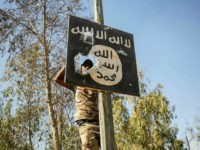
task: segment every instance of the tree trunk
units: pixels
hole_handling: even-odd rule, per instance
[[[43,44],[44,54],[45,72],[45,80],[46,88],[46,101],[48,106],[48,110],[50,118],[50,122],[52,127],[53,137],[53,141],[55,150],[61,150],[61,148],[59,138],[58,127],[56,119],[54,109],[53,111],[53,106],[51,90],[51,81],[49,75],[49,63],[50,65],[49,58],[49,52],[48,47],[46,41],[46,29],[47,27],[46,22],[47,18],[46,11],[46,0],[44,0],[43,7],[44,8],[43,15]]]
[[[58,127],[57,122],[55,116],[54,109],[53,111],[53,106],[50,96],[51,98],[50,93],[50,92],[47,92],[46,97],[50,97],[46,99],[48,99],[47,106],[48,104],[48,110],[50,118],[51,126],[52,124],[53,139],[54,146],[55,150],[61,150],[60,142],[59,140]],[[49,91],[48,88],[46,89]]]
[[[52,127],[53,137],[53,141],[55,150],[61,150],[61,148],[59,138],[58,128],[57,121],[55,115],[56,115],[54,111],[53,106],[51,90],[51,85],[50,81],[51,83],[49,76],[49,60],[46,46],[45,49],[45,72],[46,80],[45,78],[46,86],[46,101],[48,106],[48,110],[50,118],[50,122]]]
[[[28,126],[29,140],[30,146],[30,150],[33,150],[33,146],[32,137],[31,122],[31,118],[29,117],[31,117],[30,113],[31,109],[30,104],[31,106],[30,101],[29,99],[28,104]]]
[[[186,144],[188,148],[188,150],[190,150],[190,143],[186,135]]]

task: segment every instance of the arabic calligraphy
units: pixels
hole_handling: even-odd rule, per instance
[[[131,48],[131,44],[130,39],[123,39],[123,37],[121,36],[113,36],[109,38],[109,42],[112,43],[120,45],[123,45],[128,48]]]
[[[109,69],[114,69],[114,65],[113,63],[111,67],[111,64],[106,62],[101,66],[103,66]]]
[[[108,50],[97,50],[99,51],[95,51],[94,54],[95,56],[100,57],[109,58],[109,53],[110,55],[110,59],[112,59],[112,51],[110,51],[110,54]]]
[[[116,74],[111,75],[110,77],[106,75],[104,77],[101,72],[97,71],[97,75],[98,73],[97,78],[102,78],[106,81],[115,81],[116,75]]]
[[[93,80],[100,84],[108,86],[115,85],[119,83],[121,81],[122,77],[122,64],[118,55],[116,51],[112,48],[107,46],[101,45],[96,45],[92,47],[89,53],[90,57],[91,55],[95,56],[98,62],[98,66],[96,70],[91,71],[91,73],[90,75]]]
[[[107,31],[103,30],[94,30],[94,28],[90,27],[90,28],[87,26],[78,26],[71,29],[71,31],[72,34],[79,34],[84,35],[85,39],[88,37],[89,34],[90,38],[94,38],[102,40],[108,41],[113,44],[121,45],[127,48],[132,48],[132,45],[131,40],[122,36],[114,36],[112,35],[108,36]],[[90,44],[92,43],[91,41]]]

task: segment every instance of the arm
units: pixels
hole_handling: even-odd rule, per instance
[[[64,82],[65,68],[64,66],[61,70],[59,70],[54,79],[57,83],[64,87],[68,88],[72,90],[75,88],[69,83]]]

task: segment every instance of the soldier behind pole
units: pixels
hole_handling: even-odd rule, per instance
[[[98,95],[96,90],[87,89],[83,87],[77,86],[76,89],[75,95],[76,107],[75,120],[79,127],[79,133],[81,138],[82,146],[82,150],[98,150],[100,146],[99,124],[99,120],[98,103]],[[57,74],[55,78],[54,78],[57,83],[61,85],[70,89],[73,89],[73,86],[71,84],[64,82],[64,76],[65,68],[62,68]],[[87,70],[89,70],[93,65],[92,61],[88,59],[86,59],[81,66],[81,70],[82,74],[85,74]]]

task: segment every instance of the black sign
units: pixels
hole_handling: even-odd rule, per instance
[[[139,91],[137,71],[135,56],[133,39],[133,35],[107,26],[102,25],[83,19],[72,16],[70,16],[69,21],[68,45],[67,56],[66,70],[65,77],[65,82],[71,83],[80,86],[96,89],[114,92],[126,94],[139,96]],[[93,64],[93,67],[86,71],[82,71],[81,67],[88,62]]]

